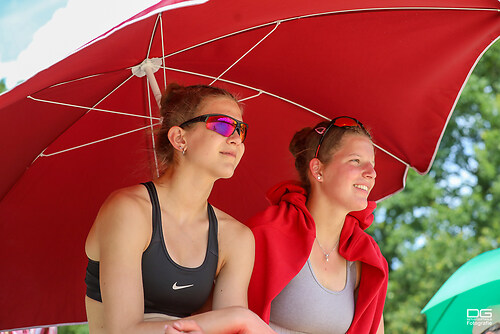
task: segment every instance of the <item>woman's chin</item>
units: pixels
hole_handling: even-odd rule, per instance
[[[234,174],[235,168],[231,166],[230,168],[225,168],[219,171],[218,176],[218,178],[223,179],[227,179],[231,178]]]
[[[228,174],[220,177],[223,179],[228,179],[232,178],[233,174],[234,176],[234,171],[230,173],[226,173]]]
[[[355,202],[357,203],[354,205],[353,206],[353,210],[352,208],[351,212],[356,211],[361,211],[367,208],[368,204],[368,200],[366,199],[361,199]]]

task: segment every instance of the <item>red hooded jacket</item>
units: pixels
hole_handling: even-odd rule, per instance
[[[307,193],[298,183],[286,182],[276,186],[269,191],[267,196],[273,205],[252,218],[246,223],[253,231],[256,244],[256,253],[254,269],[249,287],[249,308],[259,315],[263,320],[269,323],[271,302],[304,266],[310,254],[316,234],[314,221],[306,206]],[[372,222],[374,217],[372,213],[376,206],[375,202],[370,202],[365,210],[348,213],[340,236],[339,247],[339,254],[349,261],[360,261],[362,270],[354,317],[348,332],[357,334],[376,333],[383,311],[387,288],[388,278],[388,265],[375,241],[364,231]]]

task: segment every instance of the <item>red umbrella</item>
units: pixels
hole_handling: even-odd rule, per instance
[[[371,195],[372,199],[381,199],[403,188],[407,169],[411,167],[422,173],[428,172],[443,132],[463,85],[481,55],[500,35],[499,2],[494,0],[453,0],[405,1],[403,6],[397,1],[216,0],[197,6],[184,6],[196,3],[165,0],[142,12],[0,97],[0,151],[4,159],[0,169],[0,252],[3,256],[0,280],[0,329],[84,321],[85,237],[104,198],[114,189],[150,179],[156,175],[151,130],[158,122],[158,110],[140,65],[148,59],[163,65],[154,75],[162,90],[168,82],[216,84],[236,93],[246,104],[244,119],[250,124],[245,156],[232,179],[217,181],[210,202],[243,221],[266,206],[264,192],[278,181],[295,177],[292,156],[286,149],[294,131],[324,119],[345,114],[358,118],[371,130],[378,149],[376,154],[377,184]]]

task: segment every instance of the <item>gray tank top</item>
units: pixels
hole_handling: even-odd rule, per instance
[[[320,284],[315,275],[308,259],[301,271],[294,277],[272,302],[270,318],[271,326],[278,333],[291,333],[334,334],[347,332],[352,322],[355,307],[354,292],[356,281],[356,265],[352,262],[347,262],[346,284],[343,290],[339,291],[328,290]]]

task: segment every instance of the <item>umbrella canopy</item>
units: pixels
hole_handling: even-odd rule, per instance
[[[500,35],[500,4],[494,0],[461,0],[405,1],[403,6],[397,1],[281,1],[257,0],[174,1],[165,0],[138,14],[0,97],[0,147],[5,163],[0,166],[0,253],[5,254],[0,277],[0,329],[84,321],[85,237],[102,202],[112,190],[153,178],[157,175],[152,133],[159,122],[158,110],[151,89],[156,81],[162,90],[168,82],[214,84],[234,92],[246,104],[244,120],[250,124],[245,156],[231,179],[217,181],[210,200],[215,205],[242,221],[267,206],[264,192],[276,182],[296,177],[288,144],[296,130],[336,116],[347,115],[358,118],[371,130],[377,147],[376,157],[377,185],[370,195],[372,199],[381,199],[403,188],[407,170],[411,167],[423,174],[429,170],[442,134],[462,88],[479,57]]]
[[[500,305],[500,249],[496,249],[481,254],[465,263],[445,282],[420,313],[425,313],[427,320],[427,334],[448,333],[472,333],[474,325],[486,328],[493,323],[493,305]]]

